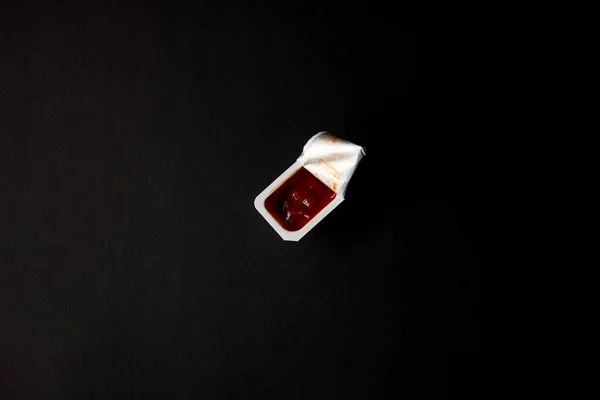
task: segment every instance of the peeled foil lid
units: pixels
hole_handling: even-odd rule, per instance
[[[366,153],[362,147],[347,141],[341,139],[326,132],[320,132],[311,138],[305,145],[302,153],[297,160],[302,165],[337,194],[343,197],[345,193],[348,183],[357,167],[359,162]]]

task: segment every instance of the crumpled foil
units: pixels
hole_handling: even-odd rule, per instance
[[[362,147],[334,136],[327,132],[320,132],[311,138],[305,145],[302,153],[297,161],[340,196],[344,196],[348,183],[357,167],[359,162],[366,153]]]

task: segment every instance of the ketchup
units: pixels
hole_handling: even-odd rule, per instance
[[[336,197],[336,193],[327,186],[306,169],[303,166],[279,186],[265,201],[265,207],[272,216],[278,221],[281,226],[290,231],[297,231],[303,227]]]

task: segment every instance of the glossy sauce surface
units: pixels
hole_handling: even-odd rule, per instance
[[[303,227],[316,215],[324,208],[335,199],[336,193],[327,186],[307,170],[302,167],[278,187],[265,201],[265,207],[270,214],[279,222],[282,227],[290,231],[297,231]]]

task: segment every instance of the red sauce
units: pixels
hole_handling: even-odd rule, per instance
[[[297,231],[303,227],[336,197],[336,193],[303,167],[302,167],[278,187],[265,201],[265,207],[274,218],[279,222],[281,226],[290,231]]]

